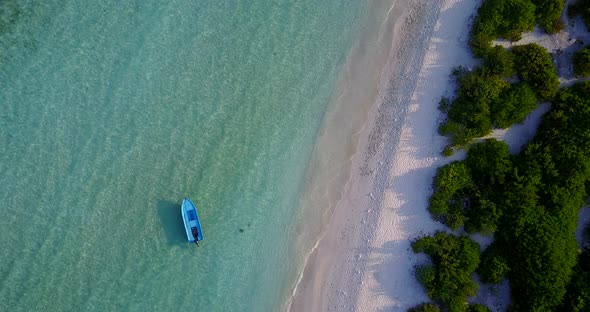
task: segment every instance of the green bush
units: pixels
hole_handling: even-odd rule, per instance
[[[578,256],[578,263],[575,268],[572,278],[567,288],[567,291],[564,300],[557,310],[560,312],[581,312],[590,311],[590,249],[587,249]]]
[[[571,18],[577,15],[581,15],[581,16],[585,23],[586,27],[590,30],[590,0],[579,0],[576,2],[568,8],[568,14]]]
[[[428,303],[424,303],[409,309],[408,312],[440,312],[440,309],[435,305]]]
[[[468,296],[474,296],[477,290],[477,284],[471,279],[471,275],[477,267],[479,263],[479,245],[475,242],[465,236],[458,237],[447,233],[439,232],[431,236],[423,237],[415,241],[412,245],[413,251],[417,253],[423,252],[429,256],[433,263],[433,267],[424,267],[418,268],[418,276],[422,276],[422,279],[428,282],[422,285],[426,288],[430,298],[439,301],[447,307],[451,311],[464,311],[468,307],[465,303]],[[431,274],[430,268],[435,268],[434,279]]]
[[[456,100],[442,107],[448,118],[438,129],[441,134],[450,136],[453,146],[467,146],[473,138],[488,134],[492,127],[506,127],[525,118],[538,100],[552,102],[551,111],[545,115],[533,140],[516,156],[509,155],[507,148],[493,141],[472,145],[466,160],[437,173],[429,209],[434,216],[454,229],[464,225],[467,232],[495,232],[495,242],[484,252],[478,271],[484,282],[498,282],[504,277],[509,278],[512,294],[511,312],[530,311],[590,311],[590,278],[580,263],[590,261],[580,256],[577,267],[578,246],[573,235],[576,225],[578,211],[590,193],[590,88],[589,81],[559,91],[559,79],[549,53],[537,44],[514,47],[511,52],[490,45],[492,40],[500,37],[517,41],[523,31],[531,30],[535,21],[548,32],[558,31],[561,26],[559,16],[563,8],[564,0],[484,0],[472,27],[470,43],[475,56],[483,57],[483,67],[469,73],[459,69],[455,72],[459,85]],[[415,252],[423,251],[431,257],[435,274],[423,268],[420,278],[430,297],[444,304],[441,308],[452,311],[469,311],[464,294],[473,291],[465,277],[466,265],[456,263],[472,254],[458,247],[451,234],[440,238],[438,234],[417,240],[412,246]],[[573,7],[590,22],[590,0],[581,0]],[[511,86],[503,79],[514,72],[513,68],[522,82]],[[585,52],[580,52],[576,63],[586,62],[582,57]],[[577,65],[577,75],[582,66]]]
[[[442,156],[448,157],[452,156],[454,153],[454,151],[452,147],[448,146],[446,146],[443,150],[442,154],[444,155]]]
[[[493,201],[487,198],[477,191],[470,197],[470,203],[462,213],[464,220],[465,231],[471,234],[476,232],[480,232],[486,235],[490,235],[496,231],[498,227],[498,223],[502,214],[501,208]]]
[[[465,127],[465,125],[459,123],[451,120],[447,120],[446,122],[440,125],[438,131],[440,135],[445,136],[449,136],[451,139],[451,144],[449,147],[457,146],[462,147],[466,146],[470,143],[473,138],[477,137],[473,130]]]
[[[435,176],[434,187],[435,193],[440,193],[446,197],[450,197],[460,190],[471,185],[471,176],[469,171],[464,162],[454,161],[438,169],[436,177]]]
[[[434,289],[436,286],[435,281],[436,283],[436,270],[434,266],[420,266],[416,268],[416,277],[420,284],[424,286],[427,291],[429,296],[431,295],[430,290]]]
[[[469,150],[465,163],[471,175],[473,185],[466,196],[468,197],[467,204],[464,206],[463,213],[466,218],[465,225],[465,229],[468,233],[479,232],[486,234],[490,234],[496,231],[499,220],[502,214],[501,207],[496,202],[496,194],[502,191],[506,184],[508,177],[513,172],[513,166],[507,145],[503,142],[498,141],[494,139],[489,139],[480,143],[472,145]]]
[[[535,13],[536,19],[539,25],[547,32],[551,34],[555,33],[563,29],[563,25],[561,21],[561,16],[564,8],[565,0],[530,0],[536,7]]]
[[[532,31],[535,24],[535,14],[536,6],[529,0],[485,0],[480,7],[471,32],[470,44],[475,55],[481,57],[487,54],[491,48],[491,41],[497,38],[503,38],[515,41],[521,39],[521,33],[527,31]]]
[[[559,219],[558,215],[566,216],[565,207],[550,207],[546,201],[541,199],[545,192],[552,188],[541,172],[540,183],[538,177],[518,176],[505,193],[499,194],[505,202],[504,212],[497,235],[498,248],[504,250],[506,259],[510,269],[508,273],[512,292],[513,304],[512,311],[545,311],[552,310],[561,300],[565,291],[565,286],[571,274],[571,268],[575,262],[576,244],[568,223],[570,218]],[[519,162],[531,167],[543,168],[538,161],[543,155],[532,151],[519,156]],[[542,147],[538,152],[543,153]],[[533,147],[542,145],[529,145]],[[531,169],[533,173],[538,170]],[[555,209],[553,213],[548,212]]]
[[[537,105],[538,101],[536,97],[535,92],[527,83],[517,83],[503,91],[499,98],[494,101],[491,106],[491,115],[492,123],[495,127],[502,128],[507,128],[516,123],[523,121],[526,117]]]
[[[534,43],[526,45],[516,46],[512,50],[515,56],[515,63],[518,75],[522,80],[530,85],[535,91],[539,100],[550,100],[557,93],[559,85],[559,79],[555,67],[552,62],[551,57],[546,49]]]
[[[448,98],[444,97],[440,100],[438,108],[442,113],[447,113],[450,106],[451,102]]]
[[[434,192],[430,199],[429,210],[435,219],[437,219],[454,228],[457,228],[463,225],[464,219],[463,213],[461,207],[465,197],[466,191],[472,185],[470,173],[464,162],[455,161],[438,169],[433,186]]]
[[[477,269],[477,272],[480,276],[482,282],[487,283],[491,283],[496,284],[500,282],[506,276],[509,271],[508,263],[500,251],[498,243],[492,243],[483,253],[481,257],[481,262]]]
[[[586,293],[578,293],[571,289],[584,289],[574,277],[570,283],[578,252],[578,247],[573,234],[576,227],[577,215],[582,204],[587,200],[590,189],[590,106],[590,82],[583,82],[561,90],[552,100],[552,109],[544,117],[533,140],[517,156],[511,156],[506,145],[495,140],[489,140],[471,146],[465,161],[452,163],[440,169],[435,178],[434,189],[429,208],[433,214],[455,229],[463,223],[467,232],[496,230],[494,243],[485,251],[478,269],[483,281],[494,283],[506,276],[510,281],[513,302],[510,311],[553,311],[560,305],[571,311],[586,309]],[[440,268],[436,264],[442,259],[436,246],[452,245],[445,241],[427,238],[414,244],[414,250],[435,255],[433,262],[437,272],[436,278],[428,285],[432,298],[439,299],[437,289],[447,289],[439,283]],[[447,308],[459,311],[467,309],[463,297],[445,297]],[[459,252],[457,258],[463,257]]]
[[[502,38],[516,41],[520,39],[523,32],[532,31],[536,22],[549,33],[555,33],[562,29],[563,25],[560,19],[564,6],[564,0],[485,0],[478,10],[478,13],[471,31],[470,45],[475,55],[479,57],[483,57],[490,52],[491,46],[491,41],[498,38]]]
[[[495,100],[499,97],[502,92],[510,86],[508,82],[504,81],[500,76],[495,75],[489,76],[481,68],[458,78],[459,87],[457,98],[452,102],[451,106],[448,110],[448,120],[440,126],[439,131],[442,135],[446,135],[451,137],[452,146],[465,146],[474,138],[483,136],[489,134],[492,130],[492,123],[490,115],[490,107]]]
[[[440,135],[451,137],[451,147],[465,147],[475,138],[484,136],[492,132],[492,127],[506,128],[515,123],[523,121],[526,117],[537,105],[537,94],[549,97],[553,96],[557,90],[559,83],[555,70],[546,51],[537,49],[533,45],[516,48],[521,58],[528,56],[547,57],[550,68],[541,68],[545,74],[525,69],[525,62],[519,59],[521,68],[519,74],[526,82],[511,85],[498,74],[509,75],[512,71],[511,54],[502,48],[491,50],[498,52],[491,53],[483,67],[461,75],[457,79],[459,86],[456,97],[450,104],[448,99],[443,98],[439,104],[439,108],[442,112],[447,114],[447,120],[439,126]],[[555,75],[550,82],[538,82],[552,73]],[[531,84],[535,84],[538,89],[531,88]],[[500,59],[511,59],[509,61]]]
[[[443,223],[453,230],[455,230],[465,225],[468,220],[463,207],[464,202],[455,201],[450,207],[447,213],[441,217],[441,222]]]
[[[576,76],[590,76],[590,46],[575,52],[573,56],[574,72]]]
[[[467,312],[491,312],[491,310],[487,307],[483,305],[479,304],[470,304],[468,307]]]
[[[481,189],[488,187],[495,189],[499,186],[505,183],[508,175],[512,173],[513,167],[510,157],[508,145],[504,142],[499,141],[495,139],[488,139],[480,143],[472,145],[468,151],[468,155],[465,161],[468,168],[472,174],[472,179]]]
[[[586,186],[590,180],[590,88],[590,82],[584,82],[562,90],[554,99],[551,111],[544,117],[535,137],[518,156],[515,178],[506,191],[499,195],[504,203],[503,215],[497,235],[498,248],[505,250],[505,258],[510,269],[508,276],[511,285],[513,301],[512,311],[542,311],[555,309],[563,299],[576,261],[578,247],[573,234],[576,224],[578,211],[587,198]]]
[[[505,276],[509,270],[508,264],[503,258],[499,257],[496,257],[487,259],[481,270],[482,282],[488,283],[492,283],[496,284],[500,282]]]
[[[469,150],[467,159],[463,161],[456,161],[439,168],[433,184],[434,192],[430,199],[429,210],[434,218],[454,229],[464,226],[467,233],[482,232],[487,235],[496,231],[498,222],[502,214],[500,207],[494,201],[489,199],[502,190],[505,184],[507,175],[511,174],[513,167],[507,145],[494,139],[490,139],[480,143],[472,145]]]
[[[512,76],[515,72],[514,63],[514,59],[512,53],[504,48],[500,46],[494,46],[483,57],[484,66],[483,67],[489,74],[494,75],[498,75],[502,77],[508,77]]]

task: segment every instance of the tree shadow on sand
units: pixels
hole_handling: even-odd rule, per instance
[[[172,246],[177,246],[186,247],[186,239],[183,226],[183,222],[182,217],[180,213],[180,205],[175,202],[164,200],[160,200],[156,205],[157,214],[158,214],[162,228],[163,228],[168,244]]]

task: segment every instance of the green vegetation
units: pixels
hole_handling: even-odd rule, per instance
[[[439,169],[434,182],[434,189],[429,208],[434,217],[454,228],[464,225],[467,231],[496,232],[496,240],[483,254],[481,263],[477,269],[484,282],[498,283],[505,276],[510,280],[514,301],[511,311],[545,311],[555,309],[563,299],[577,258],[578,249],[573,233],[575,229],[578,211],[587,198],[590,190],[590,122],[590,82],[583,82],[561,91],[554,97],[552,109],[544,118],[535,137],[518,156],[510,156],[506,144],[493,140],[489,140],[470,146],[466,160],[453,162]]]
[[[489,311],[485,306],[466,305],[465,298],[474,290],[466,272],[475,268],[484,283],[498,283],[505,278],[509,280],[512,293],[511,312],[530,311],[590,311],[590,251],[586,250],[580,254],[574,235],[579,210],[590,194],[590,88],[590,82],[582,82],[560,91],[558,77],[550,56],[545,49],[535,44],[514,47],[511,51],[491,46],[491,41],[499,37],[516,40],[521,32],[532,28],[535,22],[549,32],[559,31],[561,24],[559,18],[564,6],[564,0],[485,0],[479,10],[471,34],[471,44],[474,54],[483,59],[483,66],[469,72],[460,67],[453,72],[459,85],[456,99],[441,101],[440,110],[448,116],[438,132],[451,138],[451,145],[442,153],[449,154],[453,146],[467,147],[473,139],[488,134],[494,126],[503,128],[522,121],[539,100],[552,102],[551,111],[545,115],[535,136],[518,155],[510,155],[506,144],[492,139],[470,145],[467,158],[439,168],[433,183],[433,194],[430,199],[429,210],[434,218],[454,229],[462,227],[468,232],[494,233],[495,240],[483,253],[480,260],[462,237],[438,233],[434,236],[421,238],[413,244],[414,252],[424,252],[431,257],[433,265],[416,268],[416,276],[433,300],[441,304],[440,309],[454,311]],[[590,48],[576,53],[576,75],[590,74]],[[590,22],[590,0],[582,0],[573,7]],[[520,81],[511,85],[505,79],[516,73]]]
[[[587,28],[588,29],[590,29],[590,0],[579,0],[576,2],[568,8],[568,14],[571,18],[577,15],[581,15],[581,16],[584,21]]]
[[[435,305],[428,303],[424,303],[409,309],[408,312],[440,312],[440,309]]]
[[[516,46],[512,50],[515,56],[515,63],[519,78],[530,85],[535,91],[540,100],[550,100],[556,94],[559,87],[559,79],[555,67],[552,62],[551,57],[547,51],[542,47],[534,43],[526,45]]]
[[[590,45],[574,53],[573,57],[574,71],[576,76],[590,76]]]
[[[569,311],[577,312],[590,311],[590,249],[587,249],[580,254],[577,266],[575,267],[573,276],[567,288],[567,291],[564,300],[557,310],[560,312],[571,312]]]
[[[447,114],[447,119],[439,128],[439,133],[450,138],[451,142],[450,146],[465,147],[475,138],[484,136],[492,132],[492,128],[507,128],[515,123],[522,122],[531,111],[536,107],[538,100],[550,100],[557,92],[559,85],[559,81],[556,71],[549,54],[544,48],[536,44],[527,45],[514,47],[512,51],[508,51],[501,47],[490,48],[483,58],[483,65],[470,72],[460,69],[455,70],[453,74],[456,78],[459,86],[456,98],[452,101],[444,97],[439,104],[439,108],[442,112]],[[505,79],[512,76],[516,71],[521,82],[513,84],[508,83]],[[449,154],[447,149],[443,154]]]
[[[444,148],[442,154],[444,155],[442,156],[448,157],[453,155],[454,153],[454,151],[452,147],[447,146],[447,147]]]
[[[492,39],[502,38],[516,41],[520,39],[523,32],[532,31],[536,23],[549,33],[555,33],[564,28],[560,19],[564,6],[565,0],[485,0],[478,10],[478,13],[471,31],[471,36],[470,43],[472,50],[476,56],[483,57],[490,51]]]
[[[424,303],[409,309],[408,312],[439,312],[441,311],[439,307],[433,304],[429,303]],[[465,305],[465,309],[461,311],[470,312],[491,312],[491,310],[485,306],[478,304],[470,304],[469,306]]]
[[[509,191],[498,195],[505,198],[506,214],[497,241],[506,251],[505,255],[510,268],[509,278],[513,292],[514,305],[517,311],[529,310],[533,307],[539,310],[551,309],[558,305],[562,299],[576,259],[578,249],[573,233],[575,229],[578,211],[588,196],[587,187],[590,180],[590,126],[587,121],[590,117],[590,83],[586,82],[577,84],[560,92],[553,102],[552,111],[544,118],[535,138],[518,157],[518,170]]]
[[[465,236],[458,237],[447,233],[439,232],[431,236],[423,237],[415,241],[412,245],[413,251],[417,253],[423,252],[431,258],[433,265],[418,267],[416,270],[417,277],[426,290],[430,298],[439,301],[452,312],[465,311],[468,307],[466,303],[467,296],[474,296],[478,288],[476,283],[471,279],[471,275],[477,267],[479,262],[479,245],[475,242]]]
[[[451,104],[447,114],[448,120],[439,127],[439,133],[450,137],[452,146],[466,146],[473,138],[487,135],[492,131],[491,108],[490,108],[504,90],[510,87],[510,84],[504,80],[501,76],[495,75],[487,75],[485,70],[479,68],[471,72],[459,76],[457,80],[459,84],[458,94],[457,97]]]
[[[498,128],[507,128],[516,123],[523,121],[526,117],[537,105],[538,101],[534,90],[526,83],[518,83],[505,90],[493,103],[491,107],[491,120],[493,125]]]
[[[480,276],[482,282],[496,284],[500,282],[506,276],[509,271],[508,261],[503,257],[498,245],[499,244],[492,243],[483,253],[481,258],[481,262],[477,270],[477,272]]]
[[[458,228],[464,224],[466,218],[463,213],[463,206],[467,192],[471,189],[472,183],[471,174],[464,162],[455,161],[438,169],[433,186],[434,192],[430,199],[429,210],[433,217],[446,224],[453,229]]]
[[[467,309],[467,312],[491,312],[491,310],[487,307],[483,305],[477,304],[470,304]]]
[[[564,8],[565,0],[533,0],[531,1],[536,7],[535,14],[537,22],[545,31],[551,34],[556,33],[564,28],[560,18]]]
[[[512,53],[500,46],[496,46],[492,48],[484,55],[483,60],[484,64],[483,68],[491,75],[497,75],[505,78],[514,75],[515,73],[514,57]]]
[[[494,139],[490,139],[472,146],[465,161],[456,161],[439,168],[433,184],[434,192],[430,199],[429,210],[434,218],[454,229],[464,226],[468,233],[478,232],[489,233],[496,231],[498,221],[502,213],[497,203],[490,199],[495,194],[503,189],[508,175],[513,169],[507,145]]]
[[[471,31],[471,35],[470,44],[475,55],[479,57],[484,57],[491,48],[491,41],[498,38],[503,38],[515,41],[519,40],[523,32],[533,30],[535,23],[535,14],[536,6],[529,0],[485,0],[478,10],[478,13]]]
[[[498,141],[494,139],[489,139],[481,143],[476,144],[469,149],[467,158],[465,162],[471,173],[473,185],[473,189],[470,193],[470,203],[464,211],[467,219],[464,229],[470,233],[477,232],[491,233],[496,231],[500,217],[503,213],[495,195],[505,189],[509,175],[513,170],[513,166],[507,145],[503,142]]]

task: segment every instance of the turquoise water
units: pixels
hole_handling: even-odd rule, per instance
[[[299,1],[90,1],[2,1],[0,15],[0,245],[0,311],[276,311],[283,305],[296,280],[297,254],[289,245],[298,211],[298,201],[313,144],[337,77],[364,20],[366,2],[354,0],[330,1],[303,0]],[[185,243],[179,211],[180,200],[188,195],[199,207],[205,239],[200,248]]]

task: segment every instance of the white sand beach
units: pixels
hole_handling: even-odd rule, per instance
[[[320,240],[309,257],[291,303],[290,311],[404,311],[429,299],[413,275],[414,267],[428,261],[425,255],[416,255],[411,249],[411,242],[417,237],[446,229],[443,225],[432,220],[427,210],[432,181],[438,167],[455,160],[465,158],[465,151],[460,151],[447,159],[440,154],[448,139],[438,135],[437,130],[441,115],[437,108],[440,97],[452,95],[453,87],[450,77],[452,69],[460,65],[469,68],[478,64],[469,51],[468,42],[469,30],[480,1],[462,0],[423,1],[415,0],[411,10],[393,26],[393,44],[387,65],[382,74],[378,98],[373,105],[367,123],[359,135],[359,143],[352,161],[351,173],[342,198],[338,203]],[[523,40],[517,43],[497,42],[506,46],[538,42],[557,55],[558,71],[565,86],[574,80],[569,59],[576,43],[588,39],[581,23],[564,19],[568,28],[555,36],[539,35],[537,31],[523,36]],[[497,130],[491,136],[507,142],[512,153],[518,152],[524,144],[533,137],[541,117],[549,108],[549,104],[541,104],[525,121],[506,130]],[[494,311],[506,311],[510,296],[508,284],[506,280],[498,286],[490,287],[483,284],[477,297],[469,300],[487,305]],[[493,238],[475,235],[483,250]]]
[[[322,237],[309,258],[289,311],[403,311],[412,306],[428,300],[427,296],[413,276],[413,267],[427,259],[410,250],[411,241],[422,234],[443,229],[442,225],[433,221],[426,210],[432,179],[437,167],[452,160],[439,155],[447,140],[437,134],[439,114],[437,107],[439,99],[449,92],[449,78],[452,68],[471,59],[467,46],[469,20],[476,8],[477,2],[465,0],[414,1],[413,7],[393,25],[393,44],[387,66],[383,71],[379,94],[371,110],[367,124],[360,134],[359,144],[352,161],[351,173],[342,198],[336,206]]]
[[[431,183],[438,167],[462,156],[458,154],[451,158],[442,157],[441,152],[447,140],[436,133],[440,114],[437,108],[439,100],[450,92],[449,76],[453,68],[459,65],[470,67],[475,64],[467,48],[470,21],[470,17],[475,13],[478,3],[473,1],[450,0],[443,3],[420,70],[419,77],[410,101],[399,144],[394,150],[384,152],[395,154],[385,185],[374,185],[374,192],[383,192],[382,201],[373,203],[380,216],[373,237],[367,249],[367,263],[362,275],[362,286],[356,299],[357,311],[405,311],[410,307],[429,300],[413,275],[413,267],[426,261],[426,257],[414,254],[410,246],[412,240],[419,236],[443,229],[442,225],[433,221],[427,210],[428,201],[431,191]]]

